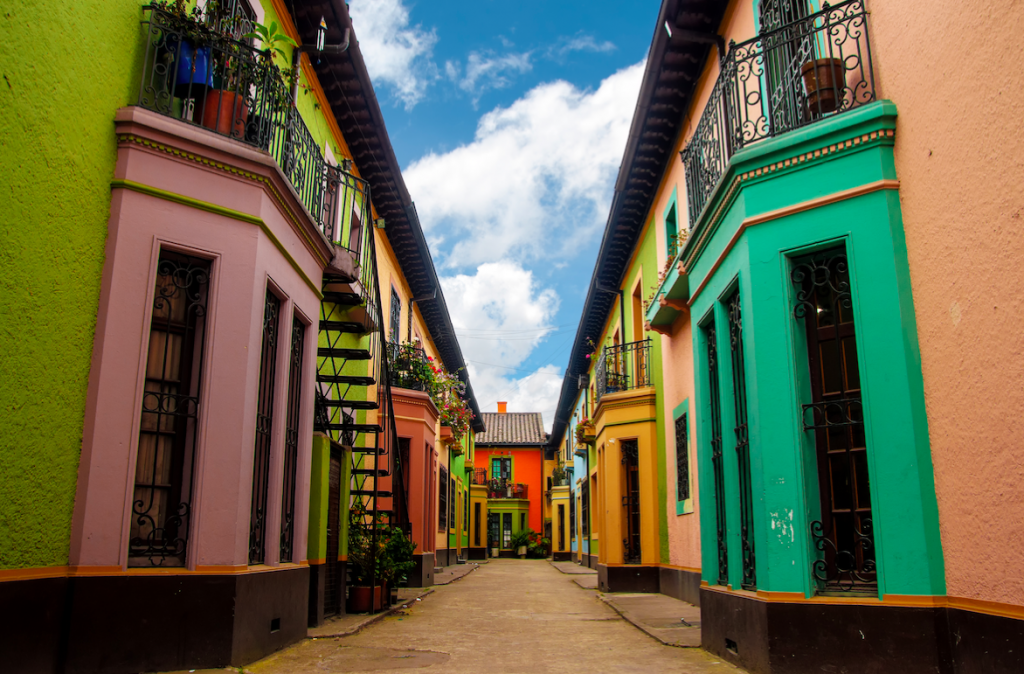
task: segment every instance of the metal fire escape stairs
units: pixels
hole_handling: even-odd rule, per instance
[[[351,450],[352,461],[350,501],[342,504],[345,518],[351,510],[362,506],[366,512],[364,523],[373,526],[373,550],[377,549],[377,536],[381,526],[399,526],[409,532],[409,520],[392,399],[389,354],[385,335],[374,233],[371,222],[370,191],[368,183],[337,167],[329,167],[326,188],[325,228],[336,247],[336,256],[323,275],[317,358],[315,428]]]

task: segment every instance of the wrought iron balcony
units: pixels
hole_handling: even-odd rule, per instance
[[[611,393],[647,387],[651,385],[650,372],[650,357],[651,339],[642,340],[612,347],[605,347],[596,365],[596,397],[599,401],[603,395]]]
[[[429,383],[430,379],[427,374],[432,367],[424,350],[415,344],[390,342],[388,348],[390,363],[390,386],[429,393]]]
[[[515,483],[510,480],[502,478],[503,479],[493,479],[488,482],[488,498],[493,499],[528,499],[528,485],[521,483]]]
[[[471,484],[476,485],[488,485],[487,470],[484,468],[476,468],[473,472],[472,480]]]
[[[862,106],[876,100],[866,13],[863,0],[850,0],[833,5],[824,4],[821,11],[776,27],[768,17],[763,18],[763,33],[741,44],[731,43],[729,51],[721,63],[721,71],[693,135],[681,155],[685,167],[689,220],[692,227],[709,200],[735,152],[751,144]]]
[[[329,240],[359,253],[361,231],[349,226],[344,234],[339,224],[348,213],[363,208],[357,202],[355,179],[339,167],[329,165],[293,103],[293,91],[286,74],[263,52],[257,50],[242,36],[252,28],[246,17],[181,16],[154,5],[143,8],[146,44],[137,104],[141,107],[198,126],[271,154],[313,220]]]

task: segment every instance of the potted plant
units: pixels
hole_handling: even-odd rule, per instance
[[[491,557],[496,559],[499,555],[499,544],[496,539],[491,541]]]
[[[838,58],[821,58],[808,61],[802,65],[801,70],[806,96],[808,114],[813,118],[825,113],[833,112],[838,108],[845,85],[845,68],[842,60]]]
[[[399,580],[415,567],[411,557],[416,544],[408,539],[400,528],[387,526],[384,514],[379,514],[375,524],[371,516],[361,504],[357,504],[350,512],[349,549],[349,566],[351,574],[347,611],[351,613],[374,612],[382,609],[387,601],[387,587],[397,587]]]
[[[548,555],[548,551],[550,544],[550,540],[542,536],[538,533],[534,533],[531,538],[528,548],[527,555],[530,558],[546,558]]]
[[[577,443],[583,445],[594,442],[596,438],[596,430],[593,422],[586,417],[583,417],[575,428],[575,432]]]
[[[530,529],[524,529],[514,533],[511,538],[511,548],[516,549],[518,556],[522,559],[526,559],[528,548],[531,540],[531,536],[535,533]]]

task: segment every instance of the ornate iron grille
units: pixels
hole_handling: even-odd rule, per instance
[[[500,539],[500,518],[498,513],[489,512],[487,516],[488,518],[488,528],[489,546],[495,548],[499,547]]]
[[[511,548],[512,526],[512,513],[502,513],[502,548],[507,549]]]
[[[474,504],[473,530],[474,532],[474,544],[477,548],[481,546],[481,503],[478,502]]]
[[[158,263],[152,310],[136,465],[128,566],[181,566],[185,564],[191,515],[191,484],[197,442],[209,277],[209,262],[163,250]]]
[[[597,382],[596,396],[598,401],[605,394],[641,388],[650,386],[650,373],[649,369],[651,340],[649,339],[604,348],[595,369]]]
[[[590,526],[589,515],[590,511],[589,478],[581,482],[580,487],[580,504],[581,536],[590,536]]]
[[[820,592],[878,592],[872,525],[872,511],[852,298],[848,264],[844,248],[840,247],[804,259],[794,266],[790,276],[796,289],[795,319],[803,322],[806,330],[812,402],[802,405],[804,431],[814,431],[822,519],[811,523],[811,536],[819,556],[812,564],[812,573]]]
[[[721,71],[693,135],[680,155],[685,166],[690,224],[695,223],[725,171],[733,154],[752,143],[804,126],[827,116],[852,110],[876,100],[867,18],[863,0],[849,0],[831,6],[826,3],[821,11],[808,15],[804,4],[796,0],[770,0],[764,10],[761,35],[742,43],[730,43],[730,49],[721,65]]]
[[[265,301],[256,427],[249,541],[249,564],[262,564],[265,560],[265,551],[272,428],[272,421],[276,375],[276,360],[280,305],[280,300],[268,289]]]
[[[740,506],[741,545],[743,568],[742,588],[751,590],[756,589],[755,541],[754,536],[750,454],[747,418],[747,404],[745,380],[745,366],[740,295],[737,289],[727,301],[730,332],[737,462]]]
[[[328,491],[329,495],[328,504],[326,542],[324,610],[326,616],[340,613],[342,600],[344,597],[344,585],[339,560],[341,536],[341,484],[342,470],[340,453],[332,448],[330,454]]]
[[[640,496],[638,456],[638,440],[621,440],[621,447],[624,482],[624,494],[622,501],[626,526],[626,535],[623,541],[624,547],[624,562],[637,564],[641,563],[640,508]]]
[[[689,465],[688,442],[688,419],[687,414],[682,414],[675,422],[676,467],[677,471],[677,501],[684,501],[690,498]]]
[[[721,409],[717,349],[717,338],[715,322],[711,322],[705,329],[705,336],[707,348],[706,357],[709,385],[708,393],[710,412],[710,440],[715,490],[715,502],[718,566],[718,585],[728,585],[728,554],[726,532],[727,526],[725,504],[724,467]]]
[[[390,370],[391,386],[411,390],[427,392],[429,388],[428,382],[431,365],[424,350],[412,343],[403,343],[391,342],[387,347],[392,360]]]
[[[336,242],[341,241],[341,232],[336,231],[343,205],[352,208],[344,199],[350,195],[338,186],[349,186],[345,172],[328,164],[293,103],[292,92],[281,71],[264,53],[255,49],[243,36],[251,31],[255,15],[244,0],[228,0],[208,4],[197,25],[157,6],[144,7],[145,47],[137,105],[187,123],[205,127],[211,131],[269,152],[293,186],[302,204],[327,237]],[[353,245],[345,246],[359,251],[360,243],[358,236]],[[367,220],[359,219],[360,228]]]
[[[297,319],[293,319],[289,365],[289,384],[285,439],[284,470],[280,558],[281,562],[291,562],[293,557],[296,475],[298,459],[299,417],[301,409],[303,357],[306,326]]]
[[[450,474],[449,481],[449,529],[457,528],[457,507],[458,499],[455,479]]]
[[[563,551],[566,549],[565,540],[565,508],[564,504],[558,504],[558,535],[559,545],[558,550]]]
[[[439,531],[446,531],[448,528],[448,470],[443,466],[440,467],[439,492],[439,505],[438,509],[439,517]]]

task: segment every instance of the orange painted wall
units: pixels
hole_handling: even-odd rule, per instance
[[[500,448],[482,447],[478,445],[476,450],[475,467],[479,469],[485,467],[490,479],[490,457],[500,455],[513,457],[513,471],[512,478],[514,482],[528,484],[528,498],[530,502],[530,507],[528,519],[529,527],[539,533],[543,533],[543,517],[542,512],[543,484],[541,478],[541,473],[543,450],[539,448]]]

